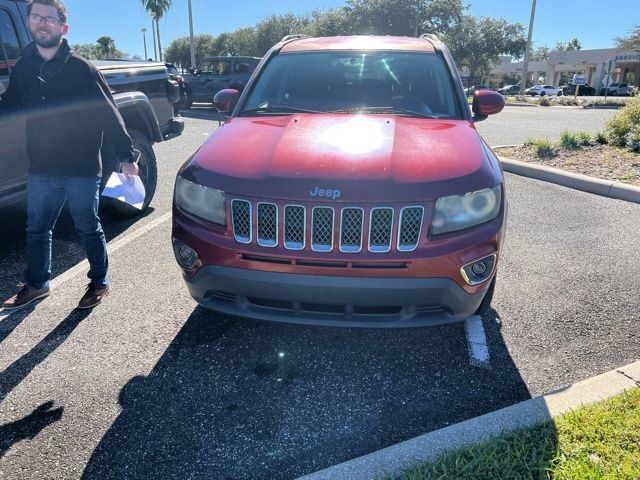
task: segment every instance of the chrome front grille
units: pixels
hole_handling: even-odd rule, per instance
[[[278,243],[278,223],[277,206],[272,203],[264,203],[258,203],[257,214],[257,239],[258,245],[268,247],[275,247]]]
[[[277,247],[281,243],[286,250],[303,250],[308,247],[306,241],[310,240],[310,249],[315,252],[332,252],[338,243],[338,250],[343,253],[359,253],[365,248],[371,253],[385,253],[395,249],[401,252],[408,252],[416,249],[420,240],[424,218],[424,206],[407,206],[399,208],[377,207],[367,209],[359,207],[346,207],[336,211],[333,207],[321,206],[313,207],[308,218],[308,207],[300,205],[287,205],[283,207],[271,202],[259,201],[254,204],[248,200],[234,199],[231,203],[232,226],[234,237],[240,243],[249,244],[254,242],[263,247]]]
[[[331,252],[333,248],[334,214],[334,209],[329,207],[314,207],[312,211],[312,250],[318,252]]]
[[[284,209],[285,213],[284,220],[284,248],[292,250],[303,250],[305,246],[306,213],[305,207],[294,205],[287,205]]]

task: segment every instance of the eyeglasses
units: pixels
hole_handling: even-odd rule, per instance
[[[42,16],[38,14],[32,13],[28,17],[30,22],[36,24],[40,24],[44,20],[45,24],[51,27],[61,26],[63,22],[58,18],[50,16]]]

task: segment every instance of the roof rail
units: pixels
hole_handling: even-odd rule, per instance
[[[281,39],[281,42],[288,41],[295,39],[312,38],[311,36],[304,34],[290,34],[292,35],[287,35]]]
[[[435,34],[427,33],[421,34],[419,38],[421,38],[433,41],[439,42],[441,41],[437,35]]]

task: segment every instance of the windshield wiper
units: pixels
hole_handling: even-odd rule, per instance
[[[290,113],[323,113],[323,112],[295,107],[282,105],[280,106],[269,106],[246,109],[241,111],[240,114],[251,114],[255,113],[260,114],[264,113],[268,114],[273,113],[283,114]]]
[[[389,106],[379,107],[365,106],[367,107],[355,107],[343,109],[333,110],[327,113],[396,113],[415,117],[424,118],[440,118],[436,115],[426,114],[398,107]]]

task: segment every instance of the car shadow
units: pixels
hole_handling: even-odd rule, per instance
[[[483,319],[491,356],[490,368],[471,367],[463,324],[417,329],[340,329],[264,323],[222,316],[197,306],[148,376],[133,377],[119,393],[122,411],[93,452],[82,478],[158,478],[287,479],[314,472],[417,436],[532,398],[503,341],[499,313],[491,310]]]

